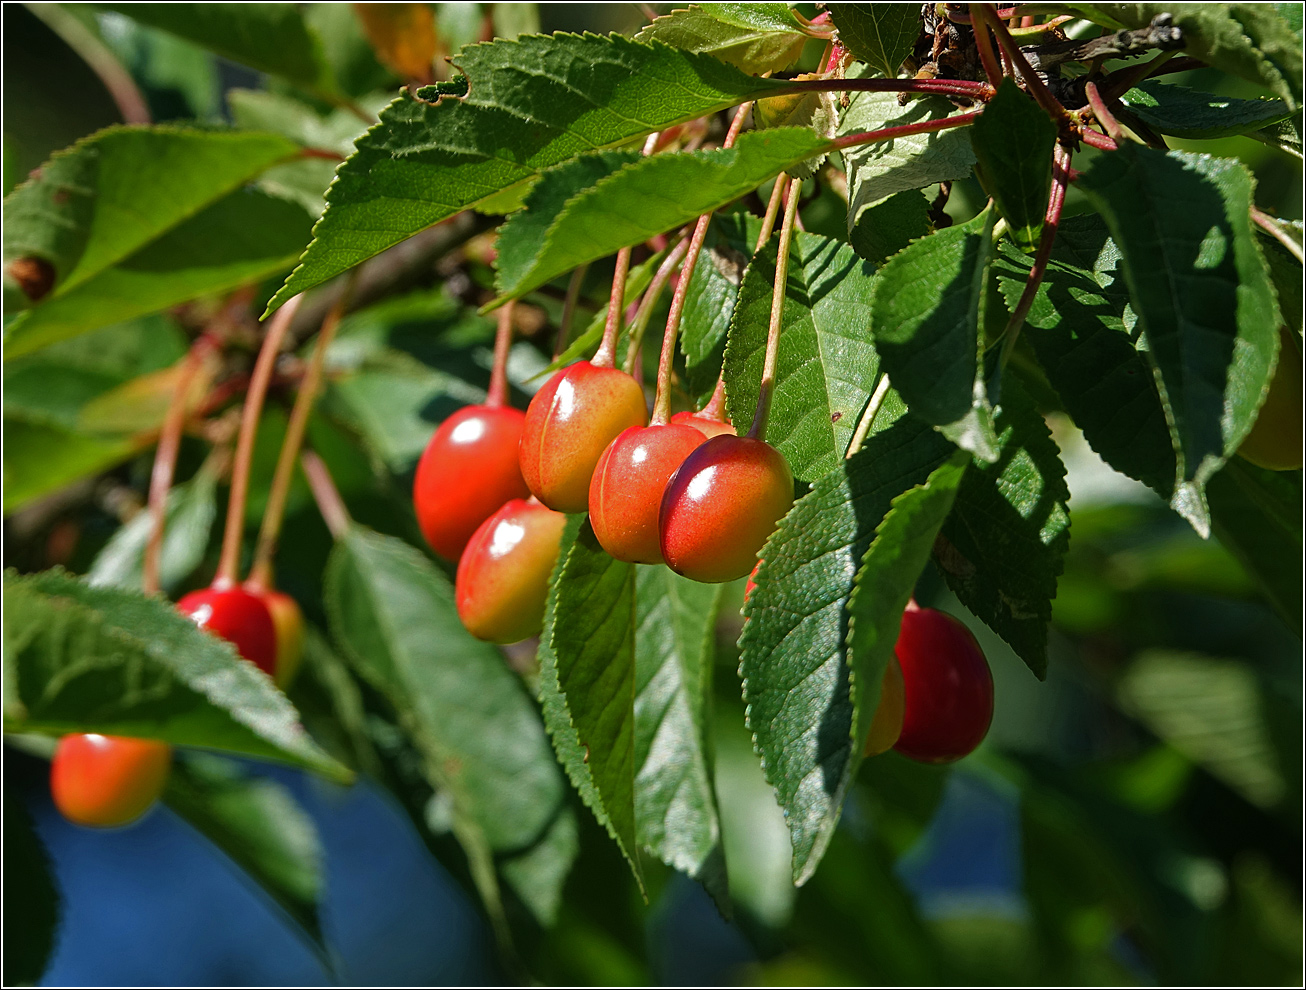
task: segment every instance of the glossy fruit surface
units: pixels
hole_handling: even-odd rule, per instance
[[[756,565],[758,553],[794,500],[793,476],[783,456],[765,441],[723,434],[706,441],[690,454],[666,486],[660,510],[659,524],[663,557],[673,570],[698,581],[716,583],[733,580],[749,574]]]
[[[142,816],[162,794],[170,771],[172,754],[170,745],[152,740],[91,734],[71,734],[60,739],[51,764],[50,786],[55,805],[67,820],[84,826],[109,827],[126,825]]]
[[[1278,471],[1293,470],[1303,467],[1303,377],[1300,350],[1288,329],[1281,326],[1279,358],[1268,393],[1252,429],[1239,448],[1238,454],[1260,467]]]
[[[417,466],[412,499],[420,528],[434,552],[448,560],[456,562],[475,529],[509,499],[528,497],[529,492],[520,470],[519,447],[526,414],[515,408],[477,405],[464,407],[443,421],[430,440]]]
[[[566,513],[585,512],[588,507],[590,481],[600,456],[612,440],[626,428],[647,424],[647,408],[643,390],[631,376],[611,368],[602,368],[583,361],[558,371],[533,398],[527,411],[520,446],[520,468],[529,490],[547,507]]]
[[[518,642],[538,634],[542,627],[549,578],[557,558],[566,516],[534,501],[512,500],[482,524],[470,540],[457,568],[455,593],[457,609],[464,626],[477,638],[503,644]]]
[[[189,617],[200,627],[232,643],[243,657],[271,675],[275,675],[277,651],[276,629],[268,608],[259,597],[240,587],[234,586],[221,587],[215,586],[187,594],[177,602],[176,609]]]
[[[905,707],[904,680],[901,666],[895,657],[889,657],[882,680],[880,698],[869,729],[864,755],[869,757],[881,754],[892,748],[899,738],[903,727]]]
[[[603,451],[591,480],[588,503],[591,524],[601,545],[612,557],[626,562],[650,564],[662,563],[658,523],[662,496],[668,481],[690,453],[706,441],[705,434],[690,426],[670,423],[648,427],[632,427],[624,431]]]
[[[990,668],[975,638],[961,621],[941,611],[909,605],[904,613],[896,648],[904,682],[904,714],[902,731],[894,749],[917,761],[936,763],[952,762],[972,752],[986,736],[992,719],[994,690]]]
[[[723,434],[736,435],[736,430],[730,423],[711,418],[705,417],[690,411],[683,411],[672,416],[670,422],[693,427],[709,438]]]
[[[285,690],[292,682],[302,662],[304,643],[304,623],[302,613],[295,599],[275,588],[256,591],[267,607],[273,621],[276,641],[276,658],[274,678],[278,686]]]

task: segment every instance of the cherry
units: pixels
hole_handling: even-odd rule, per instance
[[[503,644],[514,643],[537,635],[541,631],[550,575],[558,557],[560,540],[566,520],[564,514],[552,510],[534,500],[512,499],[481,524],[468,543],[458,565],[455,590],[456,607],[463,624],[477,638]]]
[[[756,587],[756,581],[758,572],[762,563],[760,558],[753,568],[749,575],[745,586],[744,599],[745,603],[747,603]]]
[[[284,690],[293,682],[302,661],[304,645],[304,622],[302,612],[294,598],[279,590],[261,587],[250,582],[245,585],[245,589],[260,598],[267,609],[273,622],[276,645],[276,657],[274,678],[278,686]]]
[[[668,481],[690,453],[707,440],[704,434],[691,426],[669,423],[645,427],[636,426],[626,429],[603,451],[591,480],[589,492],[590,521],[599,542],[610,555],[619,560],[635,563],[655,564],[663,562],[659,539],[658,519],[662,496]]]
[[[1279,359],[1267,394],[1252,428],[1238,449],[1238,454],[1257,465],[1270,470],[1282,471],[1300,469],[1303,464],[1303,437],[1302,420],[1303,398],[1303,376],[1299,348],[1287,328],[1281,326],[1279,330],[1280,342]]]
[[[65,818],[77,824],[94,827],[112,827],[126,825],[141,817],[156,801],[164,789],[171,766],[171,746],[152,740],[94,734],[71,734],[60,739],[51,764],[50,786],[55,805]]]
[[[779,521],[792,505],[794,493],[793,476],[783,456],[764,440],[722,434],[708,440],[692,452],[668,482],[661,503],[659,521],[662,554],[674,571],[701,582],[719,583],[747,576],[756,564],[757,555]]]
[[[732,424],[704,416],[700,413],[689,411],[683,411],[672,416],[669,422],[692,427],[700,431],[708,438],[724,434],[734,435],[736,431]]]
[[[448,560],[457,561],[476,527],[509,500],[530,495],[519,464],[519,447],[526,414],[507,406],[474,405],[462,408],[446,419],[434,433],[418,464],[413,489],[413,502],[420,528],[434,552]]]
[[[530,491],[548,508],[573,514],[587,510],[590,481],[600,456],[611,441],[626,428],[647,424],[647,407],[642,387],[629,375],[610,367],[602,367],[583,361],[558,371],[533,398],[527,411],[520,444],[520,469]]]
[[[177,610],[190,617],[199,627],[233,643],[240,655],[271,675],[275,675],[277,655],[277,632],[269,609],[260,598],[239,586],[216,583],[209,588],[189,593],[176,603]]]
[[[904,710],[902,730],[894,748],[902,754],[921,762],[940,763],[956,761],[973,751],[985,737],[992,721],[994,689],[990,668],[976,640],[963,623],[951,615],[933,609],[921,608],[912,601],[904,612],[895,651],[901,666],[904,684]]]
[[[899,738],[903,728],[905,705],[903,673],[899,661],[894,657],[890,657],[883,675],[879,702],[871,722],[863,755],[869,757],[881,754],[892,748]]]

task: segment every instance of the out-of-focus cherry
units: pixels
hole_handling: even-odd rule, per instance
[[[783,456],[772,445],[755,438],[723,435],[707,440],[688,456],[666,486],[660,509],[659,525],[663,558],[677,573],[708,583],[726,582],[748,575],[756,565],[758,553],[794,500],[793,476]]]
[[[871,722],[864,751],[864,756],[869,757],[881,754],[892,748],[899,738],[903,727],[905,709],[904,678],[900,664],[896,658],[891,656],[886,666],[882,680],[880,698]]]
[[[270,675],[276,676],[277,640],[276,628],[269,609],[259,597],[236,585],[216,584],[208,588],[189,593],[176,603],[177,610],[192,619],[199,627],[232,643],[240,654]]]
[[[590,481],[600,456],[611,441],[625,429],[647,423],[647,407],[642,387],[629,375],[610,367],[602,367],[583,361],[558,371],[533,398],[527,411],[520,444],[520,468],[529,490],[546,506],[567,514],[587,511]]]
[[[990,667],[975,638],[961,621],[946,613],[917,606],[913,601],[904,612],[895,651],[901,666],[904,685],[904,710],[902,730],[894,749],[908,757],[922,762],[941,763],[956,761],[973,751],[986,736],[993,716],[994,690]]]
[[[276,657],[274,678],[278,686],[284,690],[288,689],[297,673],[302,661],[305,637],[303,615],[295,599],[286,593],[273,588],[262,587],[251,581],[245,585],[246,589],[261,599],[267,608],[274,624],[276,644]]]
[[[59,740],[51,765],[50,786],[55,805],[65,818],[77,824],[92,827],[114,827],[129,824],[143,815],[156,801],[164,789],[171,767],[172,751],[169,745],[153,740],[92,734],[70,734]]]
[[[724,434],[735,435],[736,431],[731,423],[707,417],[699,413],[684,411],[671,416],[670,422],[695,428],[704,434],[708,438]]]
[[[646,427],[631,427],[621,433],[603,452],[592,477],[589,494],[590,521],[599,542],[610,555],[619,560],[647,564],[662,563],[658,523],[662,497],[668,481],[692,451],[706,441],[704,434],[691,426],[668,423]]]
[[[501,644],[515,643],[536,635],[541,631],[550,575],[557,559],[566,516],[532,500],[513,499],[483,523],[472,536],[460,560],[456,576],[455,596],[458,613],[465,627],[477,638]]]
[[[507,501],[530,495],[520,467],[519,450],[526,414],[508,406],[473,405],[458,410],[441,424],[430,440],[418,464],[414,482],[413,500],[419,526],[434,552],[448,560],[456,562],[476,528]]]

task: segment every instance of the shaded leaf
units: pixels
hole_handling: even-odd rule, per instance
[[[3,897],[9,908],[3,915],[3,929],[5,945],[3,979],[6,985],[36,985],[44,973],[53,948],[61,907],[61,897],[55,884],[49,855],[37,833],[20,794],[5,788],[3,806]]]
[[[1015,243],[1024,250],[1032,252],[1038,245],[1049,198],[1052,169],[1052,155],[1057,136],[1057,126],[1043,109],[1011,79],[1005,79],[969,131],[976,160],[976,174],[1008,225]]]
[[[890,78],[897,77],[903,63],[912,52],[922,29],[921,12],[911,4],[891,3],[836,3],[829,6],[831,17],[838,31],[840,41],[857,60],[867,63],[876,72]]]
[[[542,927],[552,927],[558,919],[564,887],[579,851],[578,825],[575,813],[570,805],[564,804],[559,807],[556,817],[539,840],[527,850],[499,858],[498,866],[503,878],[527,907]]]
[[[1283,122],[1292,115],[1292,110],[1280,99],[1241,99],[1204,93],[1180,86],[1146,80],[1120,97],[1135,116],[1159,133],[1194,139],[1222,137],[1256,131]]]
[[[715,215],[694,269],[683,312],[680,331],[680,347],[685,359],[685,385],[699,405],[706,400],[714,390],[724,359],[728,331],[740,285],[760,227],[759,222],[747,214]]]
[[[858,255],[877,266],[906,247],[912,241],[928,235],[932,230],[929,212],[929,202],[919,191],[911,190],[897,193],[856,213],[849,211],[849,233],[850,243]]]
[[[744,10],[762,5],[696,5],[658,17],[639,31],[635,38],[642,43],[655,40],[689,51],[710,54],[752,75],[783,71],[797,61],[808,38],[800,32],[786,4],[773,4],[769,6],[786,8],[793,26],[783,27],[774,23],[736,23],[719,17],[706,7],[730,6]]]
[[[85,436],[55,423],[29,419],[23,414],[4,415],[3,431],[4,435],[3,509],[6,515],[36,499],[83,477],[96,473],[123,461],[139,450],[142,445],[123,439],[107,439]]]

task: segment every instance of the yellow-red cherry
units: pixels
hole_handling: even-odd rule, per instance
[[[170,745],[153,740],[92,734],[70,734],[59,740],[51,765],[50,784],[54,803],[64,817],[77,824],[92,827],[114,827],[129,824],[143,815],[161,795],[170,772],[172,753]]]
[[[736,431],[731,423],[708,417],[701,414],[689,411],[684,411],[671,416],[670,422],[692,427],[700,431],[708,438],[724,434],[735,435]]]
[[[420,529],[434,552],[450,561],[458,560],[466,544],[479,525],[507,501],[530,495],[521,471],[518,451],[526,416],[522,411],[506,406],[473,405],[462,408],[446,419],[434,433],[419,461],[414,481],[413,502]]]
[[[691,426],[669,423],[645,427],[631,427],[621,433],[604,451],[592,476],[589,493],[590,521],[598,541],[612,557],[626,562],[650,564],[662,563],[658,522],[662,496],[668,481],[690,453],[706,441],[705,435]]]
[[[275,624],[268,608],[261,598],[236,585],[216,584],[208,588],[189,593],[177,602],[176,608],[203,629],[232,643],[240,654],[270,675],[275,675],[277,656],[277,638]]]
[[[920,608],[912,601],[904,613],[895,650],[903,676],[904,711],[902,729],[894,748],[904,755],[921,762],[942,763],[956,761],[973,751],[986,736],[993,716],[994,689],[991,671],[979,644],[966,626],[954,616],[934,609]]]
[[[903,672],[896,657],[890,656],[882,680],[880,698],[869,728],[863,756],[869,757],[881,754],[893,747],[900,737],[904,723],[905,707],[905,688]]]
[[[520,442],[520,468],[528,488],[545,506],[561,512],[574,513],[587,511],[590,481],[598,460],[609,443],[626,428],[647,424],[647,405],[642,387],[629,375],[609,367],[598,367],[585,360],[558,371],[530,401]]]
[[[266,588],[251,581],[246,583],[245,588],[263,601],[273,621],[276,643],[276,655],[274,679],[279,687],[286,691],[294,679],[302,661],[305,637],[303,615],[295,599],[284,592],[273,588]]]
[[[703,582],[719,583],[747,576],[757,564],[757,555],[794,499],[793,475],[785,459],[774,447],[757,438],[722,435],[707,440],[690,454],[667,484],[660,508],[659,522],[662,556],[675,572]]]
[[[557,559],[566,517],[534,500],[512,499],[483,523],[472,536],[460,560],[456,574],[455,597],[457,609],[464,626],[477,638],[501,644],[515,643],[539,634],[541,630],[550,576]]]

